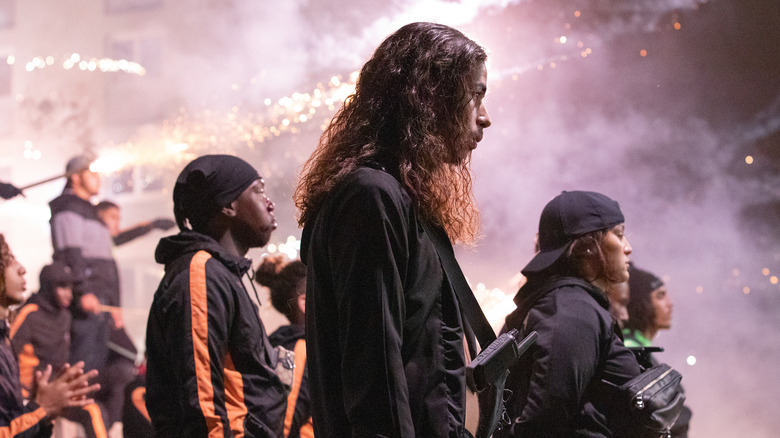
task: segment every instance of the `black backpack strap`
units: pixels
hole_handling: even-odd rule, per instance
[[[466,317],[471,328],[474,332],[482,349],[486,347],[496,339],[496,335],[482,311],[455,258],[453,249],[449,239],[444,230],[439,227],[433,227],[421,220],[423,228],[430,238],[437,252],[445,274],[451,283],[463,312]]]

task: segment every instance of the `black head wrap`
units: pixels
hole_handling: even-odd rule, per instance
[[[174,213],[177,224],[182,231],[186,229],[185,221],[188,220],[193,229],[200,229],[204,227],[215,213],[238,198],[244,190],[260,177],[257,171],[248,163],[240,158],[229,155],[206,155],[198,158],[189,163],[178,176],[173,193]]]

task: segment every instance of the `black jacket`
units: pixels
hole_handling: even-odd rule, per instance
[[[464,435],[465,375],[463,319],[452,287],[446,278],[433,244],[422,228],[410,198],[396,178],[380,169],[360,168],[334,189],[314,218],[305,224],[301,247],[302,259],[307,266],[306,324],[309,374],[311,387],[315,434],[321,437],[448,437]]]
[[[276,375],[272,363],[270,346],[256,307],[242,284],[241,276],[251,267],[251,260],[233,256],[211,238],[195,232],[187,231],[161,239],[155,254],[157,262],[165,264],[165,274],[154,297],[147,326],[147,381],[146,404],[157,437],[231,436],[242,431],[247,437],[277,437],[282,435],[282,424],[286,403],[286,389]]]
[[[51,436],[52,430],[52,421],[47,418],[44,410],[31,400],[26,406],[23,402],[22,389],[19,379],[19,368],[8,338],[9,329],[5,320],[0,320],[0,436],[6,436],[22,438],[45,437]]]
[[[504,331],[515,327],[525,334],[535,330],[539,335],[537,342],[511,371],[506,387],[514,392],[508,404],[510,415],[515,421],[512,432],[515,437],[613,437],[615,428],[609,401],[598,390],[598,383],[602,378],[619,386],[641,373],[633,353],[623,345],[619,329],[608,312],[609,303],[606,295],[597,288],[579,279],[564,277],[536,281],[531,280],[522,287],[515,298],[518,308],[507,317]]]
[[[65,262],[71,269],[73,277],[73,303],[71,307],[75,317],[80,317],[80,296],[90,293],[96,295],[102,305],[120,306],[120,290],[118,270],[113,255],[113,241],[106,227],[99,218],[95,207],[88,201],[80,198],[66,189],[63,194],[50,202],[51,214],[50,224],[54,251],[54,259]]]
[[[19,311],[12,325],[10,334],[12,346],[18,358],[20,370],[20,379],[22,383],[26,398],[32,388],[35,370],[44,370],[47,365],[51,365],[55,376],[68,361],[70,341],[71,315],[69,311],[58,304],[54,284],[43,282],[38,293],[34,294]]]
[[[287,411],[285,417],[285,436],[291,438],[307,438],[313,436],[312,424],[311,401],[309,386],[308,372],[306,362],[305,325],[292,324],[279,327],[276,331],[269,336],[269,340],[273,346],[281,346],[295,353],[295,360],[294,379],[288,399]]]

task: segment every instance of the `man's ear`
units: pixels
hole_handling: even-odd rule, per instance
[[[221,213],[225,215],[227,217],[235,217],[236,215],[236,201],[234,201],[229,204],[221,209]]]
[[[70,176],[72,182],[72,186],[75,187],[81,187],[82,185],[82,179],[80,171],[79,173],[75,173]]]

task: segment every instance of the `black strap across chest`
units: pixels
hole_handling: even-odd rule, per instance
[[[451,243],[444,230],[439,227],[433,227],[422,221],[423,228],[430,238],[437,252],[446,276],[450,280],[462,310],[477,338],[480,345],[483,349],[495,340],[496,336],[466,280],[455,258]]]

